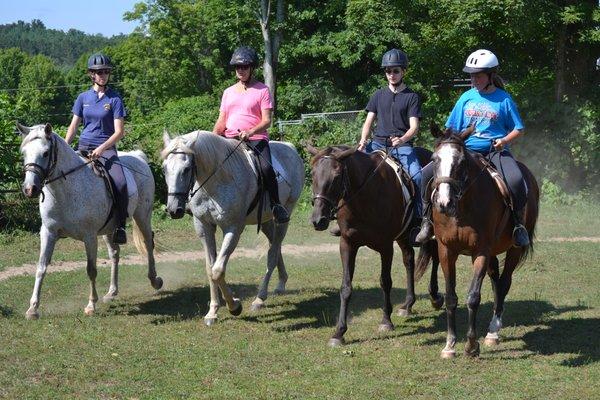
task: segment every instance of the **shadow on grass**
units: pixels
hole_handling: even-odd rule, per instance
[[[0,316],[5,317],[9,317],[13,315],[14,313],[12,309],[11,308],[0,305]]]
[[[128,311],[128,315],[154,315],[160,317],[153,323],[164,323],[175,318],[181,320],[186,320],[204,316],[208,311],[210,299],[210,293],[208,285],[199,287],[184,287],[176,290],[160,292],[159,297],[139,304],[133,309]],[[256,295],[257,287],[254,285],[230,284],[229,286],[235,296],[243,300]],[[227,313],[226,305],[219,311]]]

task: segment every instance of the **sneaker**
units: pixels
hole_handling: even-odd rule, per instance
[[[115,244],[126,244],[127,242],[127,238],[125,228],[121,227],[117,228],[116,228],[113,234],[112,242]]]
[[[433,226],[431,221],[427,218],[423,218],[421,226],[419,231],[415,238],[415,242],[421,244],[423,244],[432,239],[433,239]]]
[[[528,234],[526,228],[521,224],[517,224],[514,229],[512,234],[513,238],[514,244],[517,247],[524,247],[529,246],[530,243]]]
[[[272,208],[272,212],[275,222],[279,224],[283,224],[289,222],[290,218],[288,213],[286,209],[280,204],[275,204]]]

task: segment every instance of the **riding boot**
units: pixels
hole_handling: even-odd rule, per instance
[[[523,214],[524,210],[514,211],[514,227],[512,235],[515,248],[516,247],[525,247],[529,246],[530,242],[528,233],[526,229],[523,224]]]
[[[114,230],[113,234],[113,238],[112,242],[115,244],[119,244],[119,245],[127,243],[127,239],[125,227],[123,226],[119,226]]]
[[[424,202],[423,206],[424,212],[420,227],[420,231],[418,233],[415,238],[415,242],[419,244],[423,244],[427,242],[432,239],[434,235],[433,228],[433,224],[431,218],[431,204]]]

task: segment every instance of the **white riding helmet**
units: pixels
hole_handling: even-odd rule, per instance
[[[479,49],[469,55],[465,63],[465,67],[463,68],[463,72],[469,73],[486,72],[492,72],[496,70],[499,64],[497,57],[490,51],[483,49]]]

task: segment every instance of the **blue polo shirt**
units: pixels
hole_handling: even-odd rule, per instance
[[[463,94],[456,103],[446,123],[446,127],[458,132],[462,131],[472,124],[475,124],[475,132],[466,139],[465,144],[468,149],[485,154],[490,151],[491,142],[504,137],[514,129],[523,130],[524,126],[515,103],[510,95],[498,87],[493,93],[481,93],[473,88]]]
[[[371,97],[365,109],[376,114],[377,120],[373,140],[382,143],[386,143],[386,139],[393,136],[403,136],[410,127],[409,117],[421,118],[421,108],[419,95],[406,86],[402,91],[396,93],[392,92],[387,85],[376,91]],[[411,145],[410,141],[402,145],[407,146]]]
[[[79,146],[92,149],[97,147],[107,141],[109,137],[113,135],[115,131],[114,124],[114,119],[124,118],[126,114],[122,99],[118,93],[110,88],[107,89],[102,98],[98,98],[98,93],[91,88],[89,90],[82,93],[78,96],[72,109],[73,114],[83,119],[83,129],[80,136],[79,142]]]

